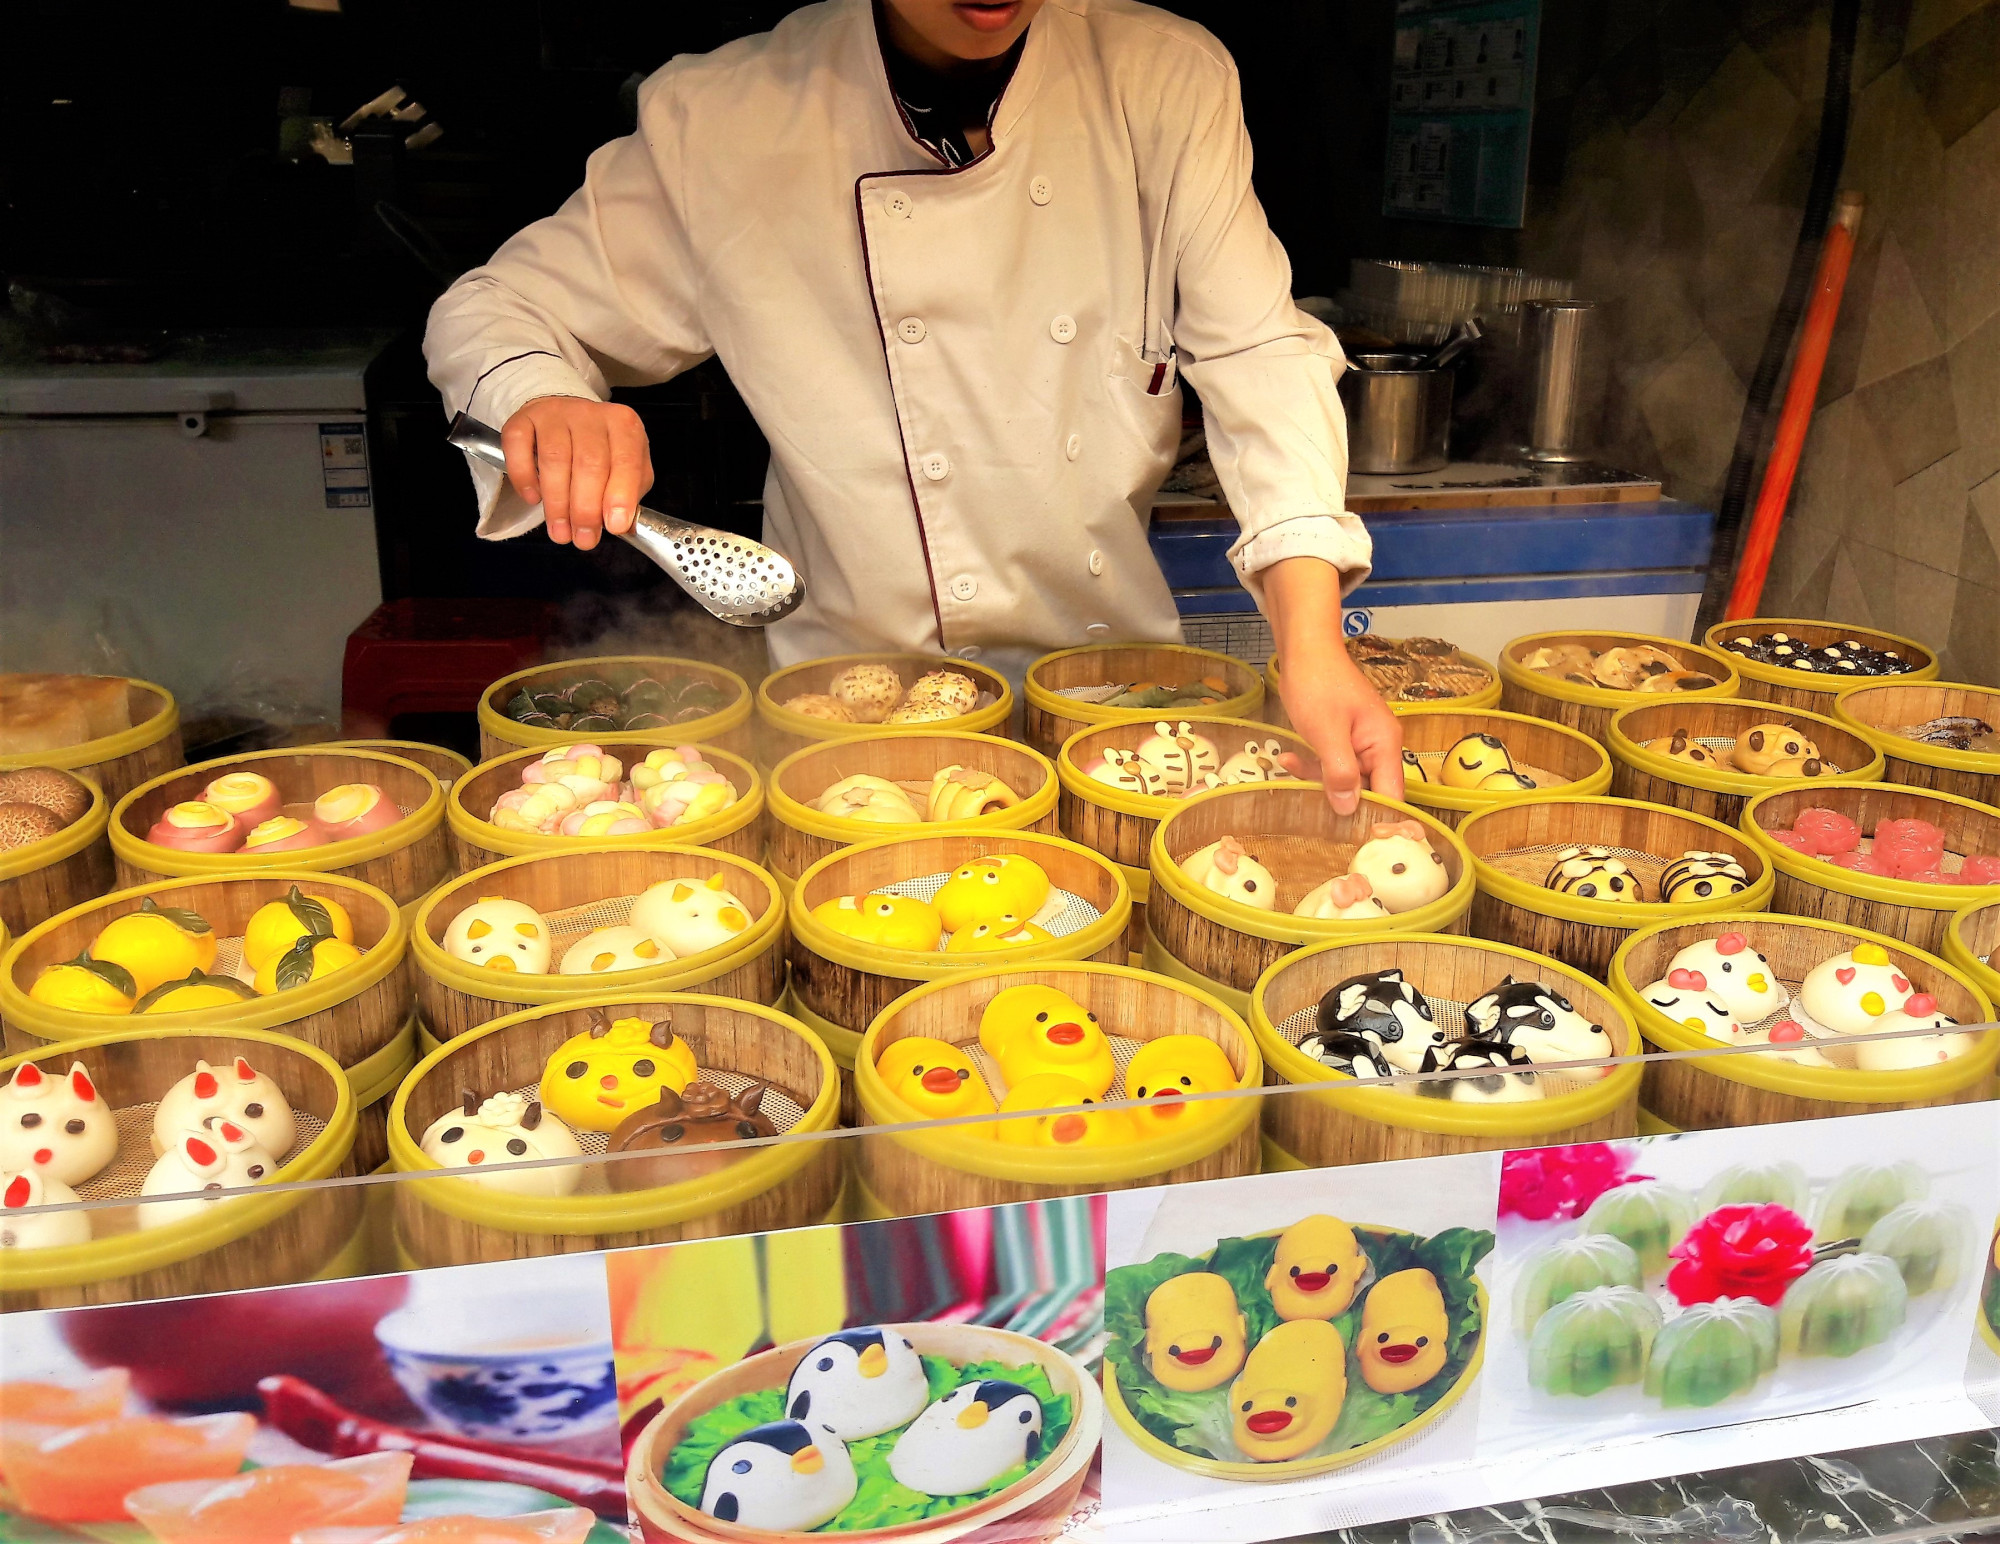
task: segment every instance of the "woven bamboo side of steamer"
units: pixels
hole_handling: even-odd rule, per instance
[[[1719,685],[1702,691],[1674,693],[1671,700],[1682,703],[1701,698],[1734,698],[1741,680],[1731,656],[1674,639],[1641,634],[1570,632],[1532,634],[1508,643],[1498,661],[1502,683],[1501,708],[1563,724],[1602,742],[1615,712],[1642,703],[1646,694],[1576,686],[1526,669],[1519,661],[1539,648],[1571,643],[1599,651],[1620,647],[1651,646],[1678,660],[1684,668],[1715,676]]]
[[[763,766],[771,769],[788,756],[817,743],[860,736],[905,733],[962,732],[1007,736],[1014,694],[1005,676],[966,660],[917,654],[880,653],[846,655],[804,662],[770,674],[757,687],[757,753]],[[836,675],[859,663],[883,663],[896,669],[906,688],[930,671],[947,671],[967,677],[979,687],[985,704],[958,719],[910,726],[832,722],[808,717],[789,711],[782,705],[800,695],[823,695]]]
[[[445,1179],[397,1185],[396,1235],[409,1256],[424,1266],[529,1258],[785,1229],[823,1222],[839,1198],[844,1144],[823,1138],[750,1151],[712,1179],[718,1192],[734,1175],[786,1169],[770,1186],[708,1211],[698,1205],[702,1181],[621,1194],[526,1200],[474,1190],[475,1204],[450,1210],[433,1203]],[[537,1086],[549,1056],[567,1039],[591,1027],[591,1007],[579,1006],[523,1015],[493,1030],[444,1047],[405,1083],[392,1116],[391,1140],[400,1167],[418,1169],[417,1143],[432,1122],[461,1103],[463,1089],[481,1094]],[[740,1073],[767,1082],[809,1111],[807,1131],[832,1128],[832,1101],[825,1100],[828,1068],[802,1028],[787,1030],[769,1018],[712,997],[663,994],[655,1000],[638,995],[596,999],[612,1014],[659,1018],[663,1007],[702,1069]]]
[[[1070,737],[1091,724],[1121,721],[1149,723],[1167,717],[1191,717],[1199,710],[1211,717],[1254,719],[1261,717],[1265,698],[1263,678],[1254,667],[1226,655],[1179,645],[1124,644],[1066,650],[1045,656],[1030,665],[1026,679],[1026,739],[1051,758]],[[1225,681],[1228,689],[1220,700],[1202,709],[1165,710],[1108,708],[1092,704],[1070,704],[1055,694],[1066,688],[1146,681],[1178,687],[1191,685],[1210,675]]]
[[[1961,972],[1993,1002],[2000,1005],[2000,901],[1970,906],[1955,915],[1947,931],[1943,954],[1948,963]]]
[[[1850,728],[1800,709],[1779,709],[1765,702],[1699,699],[1684,703],[1668,700],[1625,709],[1616,714],[1606,736],[1613,762],[1613,796],[1685,809],[1726,825],[1737,825],[1749,800],[1762,792],[1793,786],[1822,787],[1834,782],[1880,781],[1882,757],[1874,744]],[[1661,749],[1648,745],[1683,730],[1696,739],[1739,739],[1759,724],[1782,723],[1794,729],[1818,747],[1823,761],[1842,770],[1830,777],[1808,780],[1770,778],[1742,773],[1731,764],[1724,750],[1720,769],[1698,768],[1672,762]]]
[[[1737,655],[1725,647],[1726,641],[1741,637],[1755,638],[1778,631],[1811,648],[1854,641],[1873,648],[1893,652],[1917,668],[1893,679],[1904,682],[1935,679],[1940,669],[1936,653],[1916,640],[1876,630],[1814,620],[1767,618],[1715,623],[1702,636],[1705,646],[1732,657],[1741,678],[1737,696],[1829,715],[1838,697],[1854,687],[1856,679],[1873,682],[1883,678],[1834,677],[1772,666]]]
[[[1937,717],[1968,716],[2000,728],[2000,689],[1955,683],[1906,683],[1890,679],[1840,694],[1834,717],[1868,735],[1884,751],[1887,781],[1934,790],[2000,807],[2000,752],[1960,752],[1922,744],[1888,732],[1898,727],[1921,724]]]
[[[1679,1130],[1705,1130],[1980,1101],[1992,1097],[2000,1042],[1987,1038],[1958,1063],[1895,1073],[1863,1073],[1845,1065],[1831,1069],[1799,1068],[1762,1052],[1647,1062],[1641,1099],[1647,1110]],[[1778,979],[1796,983],[1825,959],[1864,940],[1882,946],[1909,981],[1936,999],[1940,1011],[1962,1024],[1986,1021],[1990,1004],[1946,961],[1903,945],[1895,938],[1770,914],[1703,923],[1672,923],[1645,929],[1621,952],[1610,974],[1616,990],[1637,1012],[1642,1032],[1663,1050],[1713,1049],[1713,1042],[1665,1019],[1643,1001],[1644,989],[1665,975],[1675,954],[1690,944],[1718,937],[1725,927],[1745,934],[1751,948],[1766,957]],[[1851,1059],[1836,1037],[1824,1048],[1835,1061]]]

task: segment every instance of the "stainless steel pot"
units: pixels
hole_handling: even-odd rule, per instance
[[[1399,474],[1436,470],[1447,464],[1454,377],[1451,369],[1426,368],[1426,356],[1412,353],[1358,353],[1350,357],[1350,368],[1339,378],[1338,389],[1349,416],[1349,469],[1356,473]]]

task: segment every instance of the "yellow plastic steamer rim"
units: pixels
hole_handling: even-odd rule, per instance
[[[122,677],[129,685],[153,693],[162,701],[163,707],[141,723],[112,735],[49,751],[0,754],[0,768],[9,770],[30,766],[46,766],[66,770],[97,765],[129,755],[155,744],[179,726],[178,707],[173,695],[160,685],[138,678]]]
[[[1614,708],[1642,704],[1650,697],[1657,701],[1731,698],[1737,695],[1741,677],[1729,655],[1703,646],[1657,635],[1582,629],[1571,629],[1532,634],[1513,640],[1502,651],[1498,664],[1502,680],[1543,696],[1585,705]],[[1717,675],[1717,686],[1668,694],[1646,694],[1594,686],[1584,687],[1525,668],[1516,657],[1537,647],[1581,637],[1616,639],[1621,646],[1648,645],[1670,652],[1683,651],[1700,658],[1714,669],[1704,672]]]
[[[1972,886],[1946,886],[1860,873],[1799,852],[1772,839],[1762,821],[1761,808],[1781,794],[1800,791],[1798,784],[1765,792],[1745,806],[1741,825],[1770,867],[1816,887],[1885,904],[1935,911],[1959,912],[1969,905],[2000,901],[2000,885]],[[1899,784],[1883,784],[1879,787],[1903,795],[1955,805],[1991,815],[1992,807],[1949,793]]]
[[[766,676],[756,690],[757,709],[762,718],[776,728],[813,740],[846,738],[858,734],[912,735],[945,732],[982,732],[1009,721],[1013,706],[1013,691],[1006,678],[971,661],[951,657],[889,652],[873,652],[831,656],[805,661]],[[984,707],[976,707],[952,720],[906,725],[844,723],[795,712],[780,705],[773,686],[806,669],[833,666],[842,667],[862,663],[895,663],[963,673],[986,686],[998,685],[996,701]]]
[[[111,813],[100,785],[90,778],[80,776],[76,779],[89,790],[90,801],[84,813],[68,826],[49,836],[10,851],[0,852],[0,881],[10,880],[54,865],[82,851],[105,833]]]
[[[1116,726],[1118,721],[1091,723],[1069,736],[1059,748],[1054,765],[1062,787],[1085,801],[1126,815],[1157,820],[1162,819],[1188,804],[1186,798],[1136,794],[1099,781],[1085,772],[1076,754],[1080,741]],[[1310,753],[1310,744],[1295,731],[1251,719],[1221,716],[1210,710],[1155,710],[1176,724],[1184,721],[1205,732],[1223,729],[1244,731],[1254,737],[1279,740]],[[1144,716],[1131,718],[1132,725],[1147,722]],[[1211,740],[1218,738],[1212,731],[1206,735]],[[1295,778],[1281,781],[1304,782]]]
[[[282,868],[320,872],[349,866],[406,847],[443,823],[445,794],[434,773],[416,763],[382,753],[349,749],[334,751],[325,746],[305,746],[241,754],[177,769],[140,785],[117,802],[111,818],[110,839],[114,854],[149,872],[170,872],[185,876],[218,876],[234,872]],[[391,765],[416,773],[428,787],[424,802],[394,823],[366,835],[313,847],[263,855],[242,853],[192,853],[155,844],[126,828],[127,812],[140,798],[170,782],[207,773],[212,777],[246,764],[313,756],[319,752]]]
[[[412,924],[413,950],[423,971],[442,984],[476,997],[539,1007],[572,1006],[578,998],[602,990],[634,990],[650,985],[666,986],[696,976],[706,982],[760,956],[783,930],[786,905],[774,877],[756,864],[716,849],[664,844],[636,846],[578,846],[555,853],[535,853],[486,865],[439,886],[420,901]],[[441,901],[468,888],[481,890],[511,869],[560,858],[639,853],[695,855],[723,869],[746,873],[764,886],[770,903],[741,936],[711,949],[638,970],[584,976],[499,972],[466,965],[449,954],[432,936],[431,917]]]
[[[1969,905],[1948,921],[1943,949],[1946,962],[1956,968],[1991,1001],[2000,1007],[2000,969],[1988,963],[1973,949],[1966,936],[1966,928],[1973,917],[1982,912],[2000,907],[2000,901]]]
[[[1497,899],[1530,912],[1585,924],[1630,928],[1673,918],[1706,918],[1727,912],[1753,910],[1768,904],[1775,887],[1775,872],[1765,843],[1748,840],[1764,870],[1743,892],[1685,904],[1661,902],[1607,902],[1557,892],[1501,872],[1473,848],[1472,861],[1479,887]],[[1600,796],[1514,800],[1504,808],[1517,809],[1526,804],[1623,807],[1668,815],[1744,844],[1747,834],[1690,811],[1639,801]],[[1470,815],[1460,829],[1461,837],[1478,821],[1497,810],[1482,810]],[[1729,850],[1709,836],[1707,850]],[[1576,845],[1590,844],[1588,835],[1574,838]],[[1679,854],[1655,854],[1670,860]],[[1793,791],[1798,785],[1775,792]]]
[[[917,827],[909,835],[856,844],[823,857],[798,876],[789,899],[790,926],[796,942],[822,958],[879,975],[933,983],[963,977],[970,969],[994,966],[997,953],[951,955],[941,951],[911,951],[886,948],[838,934],[814,917],[804,898],[823,870],[857,855],[927,839],[928,833]],[[1124,935],[1131,908],[1131,892],[1119,865],[1078,843],[1039,833],[1012,830],[990,834],[1028,845],[1030,858],[1034,848],[1059,849],[1084,856],[1115,879],[1114,896],[1095,922],[1044,943],[1022,945],[1004,950],[1006,969],[1046,962],[1070,962],[1098,952]]]
[[[680,743],[697,743],[735,728],[749,719],[751,696],[748,684],[738,673],[703,661],[670,656],[616,655],[552,661],[504,676],[482,692],[476,714],[481,729],[511,744],[549,749],[561,744],[583,741],[603,742],[595,733],[539,729],[508,718],[496,707],[534,678],[568,675],[583,676],[591,667],[621,671],[635,665],[648,667],[671,666],[729,688],[735,694],[724,706],[703,717],[656,731],[627,731],[639,734],[680,734]]]
[[[1474,859],[1457,834],[1420,808],[1361,793],[1362,806],[1380,806],[1388,819],[1414,819],[1423,826],[1434,848],[1442,844],[1456,851],[1461,863],[1460,877],[1442,897],[1424,906],[1377,921],[1302,918],[1285,913],[1260,910],[1226,898],[1190,880],[1171,855],[1166,835],[1174,817],[1164,818],[1154,832],[1150,848],[1152,881],[1187,909],[1238,932],[1270,941],[1297,945],[1325,940],[1344,941],[1385,932],[1436,932],[1469,910],[1475,889]],[[1215,800],[1288,789],[1293,786],[1281,783],[1215,789],[1180,802],[1180,810],[1190,810]],[[1323,797],[1320,784],[1297,784],[1301,787]]]
[[[1996,717],[2000,717],[2000,689],[1968,683],[1935,680],[1913,681],[1907,677],[1874,678],[1852,686],[1835,701],[1834,716],[1844,726],[1864,737],[1894,759],[1945,769],[2000,776],[2000,752],[1958,751],[1919,742],[1862,722],[1844,700],[1871,690],[1892,690],[1902,685],[1920,686],[1928,689],[1968,692],[1991,700]]]
[[[772,816],[789,829],[851,847],[881,838],[886,830],[914,836],[1022,829],[1055,810],[1059,797],[1056,767],[1035,748],[1016,742],[1006,742],[1009,753],[1029,757],[1043,774],[1043,784],[1032,794],[1022,795],[1015,806],[960,820],[897,826],[827,815],[787,792],[782,784],[787,773],[807,760],[830,752],[830,745],[849,745],[856,739],[871,738],[886,727],[898,744],[925,741],[958,743],[966,748],[968,762],[979,753],[979,742],[993,743],[992,737],[976,733],[944,731],[936,726],[868,726],[861,736],[844,736],[837,742],[818,741],[786,756],[771,771],[767,795]],[[940,756],[938,768],[951,764],[951,758]],[[904,727],[920,732],[902,733]]]
[[[1740,674],[1754,680],[1835,695],[1863,687],[1889,684],[1926,682],[1935,678],[1939,670],[1938,654],[1923,642],[1871,627],[1857,627],[1815,619],[1755,618],[1714,624],[1703,633],[1703,646],[1733,659]],[[1886,642],[1914,652],[1926,662],[1909,671],[1893,675],[1850,678],[1793,669],[1747,658],[1727,649],[1722,641],[1727,637],[1785,630],[1800,627],[1840,630],[1873,647]]]
[[[1567,1093],[1506,1105],[1471,1105],[1390,1088],[1336,1086],[1351,1081],[1297,1047],[1282,1034],[1267,1007],[1269,993],[1279,977],[1349,944],[1331,942],[1287,956],[1268,967],[1252,992],[1250,1020],[1270,1066],[1289,1084],[1337,1085],[1277,1097],[1312,1098],[1372,1121],[1439,1135],[1520,1138],[1544,1135],[1602,1119],[1636,1097],[1643,1065],[1635,1063],[1609,1068],[1604,1076]],[[1401,931],[1357,940],[1370,946],[1407,943],[1442,944],[1496,956],[1495,977],[1512,973],[1517,979],[1544,980],[1554,976],[1569,984],[1573,996],[1580,987],[1612,1001],[1627,1039],[1622,1055],[1638,1055],[1644,1047],[1619,995],[1563,962],[1510,945],[1492,941]]]
[[[117,891],[54,916],[17,938],[0,958],[0,1010],[10,1025],[41,1038],[62,1042],[104,1035],[116,1026],[179,1028],[195,1020],[230,1032],[275,1029],[355,998],[399,970],[408,945],[409,925],[404,912],[388,893],[346,876],[300,870],[262,869],[229,874],[168,879]],[[205,885],[219,885],[243,880],[296,884],[310,892],[334,892],[350,912],[358,911],[363,901],[378,908],[387,920],[382,936],[359,960],[291,990],[230,1005],[146,1015],[104,1015],[51,1007],[33,1000],[16,978],[17,969],[37,940],[112,903]]]
[[[1613,716],[1607,738],[1618,760],[1661,779],[1686,786],[1747,797],[1770,791],[1795,791],[1802,788],[1881,782],[1886,763],[1882,752],[1871,737],[1861,736],[1872,755],[1860,768],[1844,768],[1841,772],[1813,779],[1777,778],[1746,773],[1726,767],[1711,768],[1673,759],[1646,747],[1630,735],[1625,722],[1637,713],[1657,708],[1659,703],[1642,703],[1624,709]],[[1752,712],[1764,711],[1763,721],[1804,721],[1853,735],[1856,731],[1829,718],[1803,710],[1746,700],[1741,704]]]
[[[1704,1056],[1692,1064],[1727,1080],[1798,1098],[1860,1104],[1897,1104],[1928,1100],[1960,1091],[1990,1075],[2000,1057],[2000,1031],[1986,1031],[1968,1054],[1933,1066],[1882,1072],[1804,1067],[1764,1052]],[[1643,999],[1644,984],[1633,980],[1630,960],[1638,948],[1675,924],[1663,923],[1640,930],[1624,942],[1613,957],[1610,973],[1612,991],[1630,1007],[1645,1039],[1665,1051],[1715,1051],[1726,1044],[1670,1020]],[[1988,1022],[1993,1018],[1993,1005],[1979,987],[1942,959],[1884,934],[1812,918],[1768,913],[1738,913],[1703,920],[1739,929],[1752,937],[1765,928],[1801,928],[1825,933],[1848,946],[1867,941],[1920,961],[1926,967],[1966,988]]]
[[[715,746],[695,746],[712,763],[723,763],[739,789],[738,799],[721,811],[694,823],[619,837],[588,838],[506,830],[473,813],[463,802],[466,788],[477,778],[510,763],[525,766],[538,762],[551,747],[533,747],[508,753],[486,760],[455,780],[447,796],[447,824],[456,835],[482,850],[515,856],[574,850],[584,845],[653,846],[664,841],[683,846],[700,846],[752,824],[765,807],[765,787],[751,761]],[[669,742],[661,738],[662,731],[644,731],[630,734],[608,734],[588,743],[601,745],[669,749],[688,741]]]
[[[100,1282],[167,1267],[241,1239],[306,1203],[309,1191],[259,1195],[255,1188],[180,1222],[70,1245],[0,1252],[0,1291],[34,1291]],[[357,1122],[354,1095],[342,1068],[318,1048],[276,1033],[235,1028],[212,1030],[162,1027],[90,1036],[57,1043],[44,1049],[0,1059],[0,1075],[9,1076],[23,1062],[65,1057],[78,1050],[139,1040],[226,1038],[271,1046],[313,1062],[335,1089],[335,1106],[321,1131],[294,1157],[283,1163],[275,1179],[279,1183],[309,1182],[333,1177],[353,1146]]]
[[[644,1230],[723,1211],[771,1190],[809,1164],[834,1137],[819,1134],[837,1129],[840,1098],[840,1072],[831,1054],[804,1025],[777,1010],[737,999],[671,992],[592,997],[573,1004],[544,1005],[499,1018],[444,1043],[421,1060],[399,1088],[389,1110],[388,1141],[391,1163],[400,1172],[437,1175],[443,1167],[423,1153],[409,1123],[410,1094],[457,1051],[481,1039],[576,1007],[685,1006],[736,1013],[765,1020],[809,1045],[820,1068],[820,1088],[787,1137],[800,1137],[745,1151],[718,1173],[639,1191],[557,1197],[533,1197],[498,1191],[457,1176],[413,1180],[424,1203],[460,1220],[507,1231],[563,1236]]]
[[[1561,786],[1561,793],[1572,796],[1602,793],[1610,787],[1613,763],[1602,744],[1577,730],[1552,721],[1492,708],[1476,708],[1449,701],[1395,706],[1399,717],[1422,717],[1448,714],[1521,725],[1545,732],[1552,731],[1587,748],[1598,763],[1592,772]],[[1523,796],[1520,792],[1457,788],[1434,783],[1405,783],[1405,802],[1464,812],[1517,801]]]
[[[897,1144],[930,1161],[984,1178],[1025,1184],[1116,1185],[1149,1178],[1195,1162],[1228,1145],[1257,1122],[1263,1098],[1250,1094],[1263,1084],[1263,1063],[1257,1039],[1242,1018],[1213,994],[1172,982],[1133,967],[1084,961],[1032,966],[1035,972],[1123,978],[1191,998],[1220,1017],[1239,1036],[1245,1061],[1236,1097],[1208,1101],[1222,1107],[1178,1133],[1111,1147],[1072,1152],[1015,1147],[975,1133],[980,1126],[940,1124],[929,1120],[891,1092],[875,1068],[890,1023],[915,1002],[959,986],[969,980],[1009,977],[1023,973],[1018,966],[989,967],[918,987],[884,1009],[863,1035],[854,1068],[858,1101],[876,1124],[916,1127],[889,1134]]]
[[[1265,699],[1265,685],[1254,669],[1234,657],[1181,644],[1120,643],[1087,645],[1056,651],[1039,658],[1029,666],[1023,682],[1027,702],[1052,715],[1095,724],[1153,719],[1172,714],[1191,717],[1196,711],[1233,719],[1247,719]],[[1187,656],[1192,660],[1211,662],[1249,673],[1253,684],[1245,691],[1222,699],[1199,710],[1112,708],[1068,698],[1040,684],[1036,676],[1043,666],[1057,660],[1136,648]]]

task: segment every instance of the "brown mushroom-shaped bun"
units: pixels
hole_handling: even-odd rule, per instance
[[[91,804],[91,790],[80,780],[56,768],[30,767],[0,773],[0,803],[25,803],[39,806],[49,811],[66,827],[82,817]]]
[[[64,823],[53,813],[37,804],[22,802],[0,803],[0,850],[15,850],[56,835],[64,829]]]

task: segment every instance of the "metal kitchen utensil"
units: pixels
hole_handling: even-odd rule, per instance
[[[1426,368],[1423,354],[1356,352],[1350,361],[1358,367],[1342,373],[1337,387],[1349,415],[1349,470],[1365,474],[1402,474],[1434,470],[1446,466],[1454,379],[1451,370]]]
[[[1531,409],[1522,459],[1551,463],[1579,462],[1588,459],[1588,452],[1577,445],[1583,359],[1593,303],[1552,299],[1527,301],[1522,308],[1523,349],[1528,360]]]
[[[805,599],[805,584],[786,558],[757,541],[675,518],[640,505],[630,531],[618,534],[659,566],[709,613],[728,624],[745,627],[763,626],[789,616]],[[462,450],[504,469],[505,456],[499,431],[460,412],[453,421],[446,440]]]

